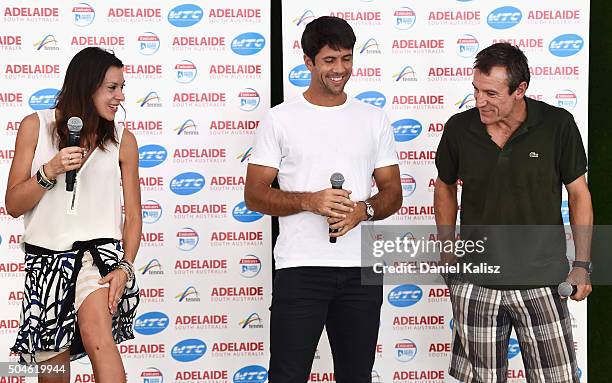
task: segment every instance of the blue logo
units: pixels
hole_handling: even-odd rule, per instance
[[[573,34],[565,34],[557,37],[550,42],[549,46],[549,50],[552,55],[559,57],[566,57],[571,56],[577,53],[582,49],[584,45],[584,41],[579,35]]]
[[[141,205],[142,217],[143,223],[148,224],[155,223],[161,218],[162,214],[162,208],[160,204],[156,201],[152,200],[147,200]]]
[[[168,14],[168,20],[173,26],[180,27],[189,27],[194,25],[201,21],[203,17],[203,10],[199,6],[192,4],[185,4],[174,7]]]
[[[192,228],[188,227],[185,227],[176,233],[176,237],[178,242],[177,246],[180,250],[185,251],[190,251],[194,249],[198,245],[199,241],[199,236],[197,232]]]
[[[95,11],[92,6],[86,3],[79,3],[72,7],[73,23],[76,25],[82,27],[90,25],[94,21],[95,17]]]
[[[187,339],[178,343],[172,347],[171,354],[174,359],[180,362],[190,362],[196,360],[200,358],[205,354],[207,350],[207,346],[202,340],[198,339]]]
[[[288,78],[291,84],[300,87],[306,87],[310,85],[311,78],[311,74],[304,63],[295,67],[289,72],[289,76]]]
[[[423,291],[419,286],[410,284],[405,284],[396,287],[388,293],[388,300],[391,305],[398,307],[408,307],[413,305],[420,301],[423,295]]]
[[[137,318],[134,324],[134,330],[138,333],[144,335],[153,335],[161,332],[166,329],[169,323],[169,317],[165,314],[161,312],[150,312],[141,315]]]
[[[487,18],[487,22],[489,26],[495,29],[507,29],[512,27],[516,25],[521,21],[522,17],[522,13],[518,8],[510,6],[504,6],[494,10],[489,14]]]
[[[247,209],[245,202],[243,201],[236,205],[233,209],[232,214],[235,220],[246,223],[253,222],[258,220],[263,217],[263,214],[256,212],[251,211]]]
[[[410,141],[414,139],[420,135],[422,131],[422,126],[420,122],[414,119],[402,119],[392,123],[392,125],[396,142],[405,142]]]
[[[148,367],[147,369],[141,372],[140,377],[142,378],[142,382],[140,383],[163,383],[163,376],[162,372],[158,369],[153,367]]]
[[[520,353],[520,348],[518,340],[513,338],[510,338],[508,346],[508,359],[512,359]]]
[[[401,185],[403,193],[403,197],[406,198],[410,196],[415,192],[416,188],[416,181],[414,177],[409,174],[401,174]]]
[[[478,51],[479,47],[479,43],[476,37],[472,35],[468,34],[464,34],[457,39],[457,46],[456,50],[457,54],[461,57],[467,58],[475,56]]]
[[[251,55],[255,54],[259,52],[264,48],[265,44],[265,38],[261,34],[253,32],[248,32],[239,35],[232,40],[231,47],[232,51],[237,54],[242,55]]]
[[[576,107],[577,103],[577,96],[572,90],[568,89],[563,89],[556,94],[555,98],[557,102],[557,106],[561,108],[565,108],[567,110],[572,110]]]
[[[386,97],[382,93],[375,91],[367,91],[363,92],[356,96],[357,99],[364,102],[375,106],[381,108],[385,107],[386,101]]]
[[[453,330],[454,324],[454,318],[450,318],[452,319],[449,322],[449,326],[451,331]]]
[[[154,54],[159,50],[160,46],[160,39],[155,33],[151,32],[143,32],[145,33],[137,37],[138,47],[140,53],[144,55],[150,55]]]
[[[256,89],[250,88],[245,88],[240,92],[238,96],[240,101],[240,109],[243,111],[253,111],[259,106],[260,102],[260,96]]]
[[[49,109],[54,107],[56,103],[56,98],[60,91],[58,89],[50,88],[46,88],[38,91],[31,95],[29,99],[29,103],[30,107],[34,110],[40,110]]]
[[[170,188],[173,193],[180,195],[190,195],[196,193],[202,189],[205,185],[205,178],[201,174],[194,172],[186,172],[178,175],[173,178],[170,183]]]
[[[258,275],[261,270],[262,265],[260,260],[256,255],[249,254],[242,258],[239,262],[240,272],[242,277],[248,278],[252,278]]]
[[[562,219],[564,224],[567,225],[570,223],[569,210],[568,202],[567,200],[563,200],[561,206],[561,213]]]
[[[166,160],[167,156],[167,152],[164,147],[159,145],[152,144],[150,145],[146,145],[139,148],[139,167],[145,168],[149,168],[154,167],[162,163]]]
[[[188,60],[183,60],[175,65],[176,81],[183,84],[192,82],[196,78],[197,74],[197,69],[196,65],[192,62]]]
[[[416,343],[409,339],[405,338],[395,344],[395,356],[398,361],[403,362],[408,362],[414,359],[417,353],[417,348]]]
[[[416,14],[411,8],[407,7],[400,7],[399,9],[395,10],[393,15],[394,19],[394,24],[397,29],[404,30],[410,29],[415,24],[416,20]]]
[[[267,370],[263,367],[258,365],[249,365],[251,366],[246,366],[237,371],[233,376],[233,383],[266,383],[268,376]]]

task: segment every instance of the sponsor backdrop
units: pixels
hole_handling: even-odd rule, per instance
[[[117,119],[136,135],[139,146],[143,220],[142,246],[135,263],[142,299],[136,323],[136,339],[120,345],[129,381],[152,383],[170,382],[261,383],[267,381],[268,311],[271,290],[271,237],[270,220],[246,209],[243,199],[244,178],[254,132],[270,102],[270,2],[261,0],[133,2],[116,1],[52,1],[4,1],[0,7],[0,75],[3,83],[0,92],[0,178],[6,181],[20,119],[33,111],[52,107],[70,58],[85,46],[99,46],[113,51],[125,63],[125,115],[120,110]],[[22,220],[10,219],[2,202],[0,209],[0,255],[1,295],[0,336],[4,356],[0,361],[15,360],[7,348],[13,344],[17,329],[24,274],[23,257],[19,244],[23,230]],[[73,363],[73,382],[93,382],[92,367],[87,359]]]
[[[308,2],[283,1],[284,94],[287,99],[304,91],[310,82],[310,75],[303,63],[300,37],[305,25],[314,18],[330,14],[346,19],[355,29],[357,40],[354,52],[354,71],[347,87],[348,94],[386,110],[394,130],[401,167],[404,203],[400,211],[382,223],[397,225],[434,224],[433,194],[436,172],[434,164],[435,152],[446,120],[453,114],[475,106],[471,83],[474,55],[494,42],[508,41],[524,50],[529,59],[532,77],[528,93],[530,97],[567,109],[574,115],[586,144],[587,140],[587,111],[589,4],[583,1],[562,1],[476,0],[412,1],[352,0],[332,2],[319,0]],[[385,286],[385,297],[373,381],[386,383],[437,382],[454,382],[447,372],[450,353],[452,320],[448,290],[442,286],[404,285]],[[586,303],[571,302],[571,309],[575,343],[582,380],[586,382]],[[333,381],[331,357],[327,340],[323,335],[311,378],[312,382]],[[510,342],[508,382],[525,382],[525,375],[515,334]],[[565,222],[569,221],[566,200],[561,207]]]

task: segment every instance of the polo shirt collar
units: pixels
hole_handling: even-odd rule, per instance
[[[525,133],[532,127],[539,125],[542,118],[541,111],[537,101],[532,99],[528,97],[524,97],[526,102],[527,114],[527,118],[519,127],[513,134],[512,137]],[[490,139],[485,126],[481,121],[477,110],[474,106],[476,113],[473,114],[473,117],[470,123],[470,129]]]

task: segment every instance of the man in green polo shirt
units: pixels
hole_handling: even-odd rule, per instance
[[[446,237],[453,236],[458,209],[457,194],[457,180],[462,181],[461,214],[462,240],[469,229],[471,234],[486,232],[502,238],[496,242],[489,238],[488,249],[482,259],[501,265],[502,271],[499,275],[476,275],[468,273],[448,277],[454,320],[453,349],[449,374],[464,382],[505,382],[507,378],[509,336],[514,327],[520,344],[528,382],[579,382],[571,331],[571,321],[566,302],[551,285],[565,279],[578,287],[571,299],[582,300],[591,292],[589,277],[590,270],[589,237],[577,229],[592,226],[592,210],[590,193],[585,178],[587,161],[580,134],[572,116],[568,111],[525,97],[530,78],[527,59],[520,49],[505,43],[497,43],[479,52],[475,60],[473,82],[476,107],[450,117],[437,150],[436,163],[438,174],[435,186],[434,202],[436,223]],[[565,243],[552,240],[563,225],[561,210],[562,184],[567,189],[571,224],[575,229],[576,259],[571,270],[565,257]],[[466,260],[443,254],[445,262],[463,264]],[[544,225],[537,233],[529,225]],[[524,239],[531,231],[532,239]],[[519,250],[510,245],[522,245]]]

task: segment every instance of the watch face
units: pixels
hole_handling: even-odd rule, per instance
[[[374,215],[374,210],[372,206],[368,206],[366,210],[366,212],[369,217],[373,217]]]

